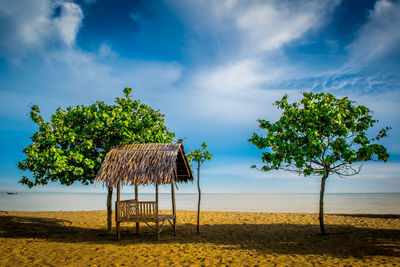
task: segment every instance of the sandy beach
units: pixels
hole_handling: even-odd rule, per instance
[[[35,265],[60,266],[168,266],[176,265],[191,266],[212,266],[216,265],[241,266],[334,266],[393,266],[400,265],[400,215],[329,215],[325,217],[328,235],[320,237],[317,214],[254,213],[246,212],[202,212],[201,223],[201,235],[197,236],[195,224],[196,211],[178,211],[177,235],[173,236],[171,227],[165,226],[158,242],[152,229],[143,224],[139,237],[135,233],[134,224],[123,223],[121,241],[115,241],[115,231],[108,233],[106,229],[106,211],[64,212],[0,212],[0,266],[31,266]]]

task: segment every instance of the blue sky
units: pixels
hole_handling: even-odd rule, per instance
[[[307,178],[279,171],[262,173],[248,167],[260,162],[260,151],[246,141],[257,128],[257,119],[276,120],[281,113],[271,104],[287,93],[291,101],[299,100],[302,91],[329,92],[339,97],[346,96],[372,109],[379,122],[376,128],[390,125],[392,129],[383,144],[387,146],[392,158],[385,164],[374,162],[365,164],[360,175],[344,179],[334,177],[328,178],[327,192],[400,192],[400,122],[398,105],[400,98],[400,1],[379,0],[375,1],[330,0],[322,1],[243,1],[235,0],[207,1],[174,0],[156,1],[140,1],[84,0],[80,1],[48,0],[0,0],[0,186],[2,190],[29,191],[17,183],[22,173],[16,167],[17,162],[23,159],[22,149],[30,142],[29,138],[37,128],[28,118],[29,104],[38,104],[46,118],[59,107],[92,103],[99,99],[111,104],[114,98],[122,95],[123,88],[132,86],[134,97],[166,114],[166,125],[180,138],[186,137],[185,145],[187,150],[198,147],[206,140],[214,157],[202,167],[201,181],[204,192],[306,193],[319,191],[319,177]],[[32,191],[99,192],[103,188],[76,184],[69,188],[56,184],[33,188]],[[195,184],[180,186],[180,192],[196,192]],[[152,191],[151,187],[142,191]]]

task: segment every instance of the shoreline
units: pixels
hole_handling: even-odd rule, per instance
[[[82,213],[89,212],[106,212],[106,209],[99,209],[95,210],[37,210],[33,211],[29,210],[0,210],[0,214],[9,213],[48,213],[69,212],[73,212],[77,213],[82,212]],[[224,213],[253,213],[260,214],[258,213],[269,214],[284,214],[291,215],[289,214],[297,215],[301,214],[310,215],[317,215],[318,217],[318,212],[275,212],[253,211],[233,211],[229,210],[225,211],[219,210],[201,210],[201,212]],[[324,211],[324,215],[348,216],[350,215],[361,216],[384,217],[394,217],[392,218],[399,217],[400,219],[400,213],[364,213],[366,212],[360,213],[355,212],[349,213],[325,213]],[[177,209],[177,211],[186,212],[197,212],[197,210],[193,210]],[[171,210],[167,209],[163,209],[159,211],[163,211],[171,213]],[[114,206],[112,211],[115,212]]]
[[[60,211],[28,212],[10,211],[0,214],[0,266],[17,265],[26,266],[34,264],[55,266],[64,265],[89,265],[106,266],[135,265],[139,266],[170,265],[202,265],[206,266],[225,265],[290,265],[297,266],[328,265],[367,265],[371,266],[400,264],[400,215],[392,214],[325,214],[325,223],[328,236],[319,236],[319,224],[317,214],[303,213],[227,212],[201,211],[200,227],[201,235],[196,235],[196,211],[177,210],[177,235],[173,236],[171,227],[166,224],[160,236],[160,241],[156,240],[153,229],[143,224],[140,235],[136,236],[134,223],[122,223],[121,241],[115,241],[115,222],[111,232],[106,231],[106,210],[97,211]]]
[[[256,212],[283,213],[317,213],[319,209],[318,205],[320,197],[316,194],[203,194],[201,209],[207,211]],[[98,194],[92,193],[88,194],[72,193],[65,194],[33,193],[25,194],[21,193],[16,196],[4,194],[0,196],[0,210],[17,211],[81,211],[102,210],[106,209],[106,194]],[[326,214],[350,214],[357,213],[374,214],[378,213],[383,214],[400,214],[400,194],[328,194],[325,200],[324,209]],[[183,194],[176,194],[176,208],[179,210],[197,210],[197,194]],[[159,194],[159,209],[171,209],[171,197],[169,193]],[[139,199],[145,201],[150,201],[154,200],[154,194],[148,193],[146,194],[139,194]],[[121,194],[121,200],[132,198],[132,194]]]

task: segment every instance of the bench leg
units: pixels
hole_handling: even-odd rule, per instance
[[[176,219],[173,219],[173,226],[174,236],[176,236]]]
[[[139,235],[139,223],[136,223],[136,234]]]

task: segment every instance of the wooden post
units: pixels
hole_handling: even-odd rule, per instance
[[[176,211],[175,194],[175,185],[174,180],[172,180],[171,185],[172,204],[172,212],[174,216],[173,223],[173,227],[174,235],[176,235]]]
[[[118,208],[118,204],[117,204],[120,200],[120,181],[118,181],[117,190],[117,196],[115,212],[116,228],[117,236],[117,240],[121,239],[120,238],[120,222],[118,220],[118,212],[119,212]]]
[[[107,198],[107,204],[106,202],[107,210],[107,230],[110,231],[112,230],[112,199],[113,189],[112,185],[109,185],[108,189]]]
[[[158,183],[157,181],[155,182],[156,196],[155,194],[156,200],[156,208],[155,212],[156,222],[157,240],[159,240],[159,229],[158,212]]]
[[[138,187],[135,183],[135,199],[137,203],[138,201]],[[138,236],[139,232],[139,222],[137,222],[136,225],[136,233]],[[137,210],[136,212],[138,212]]]

